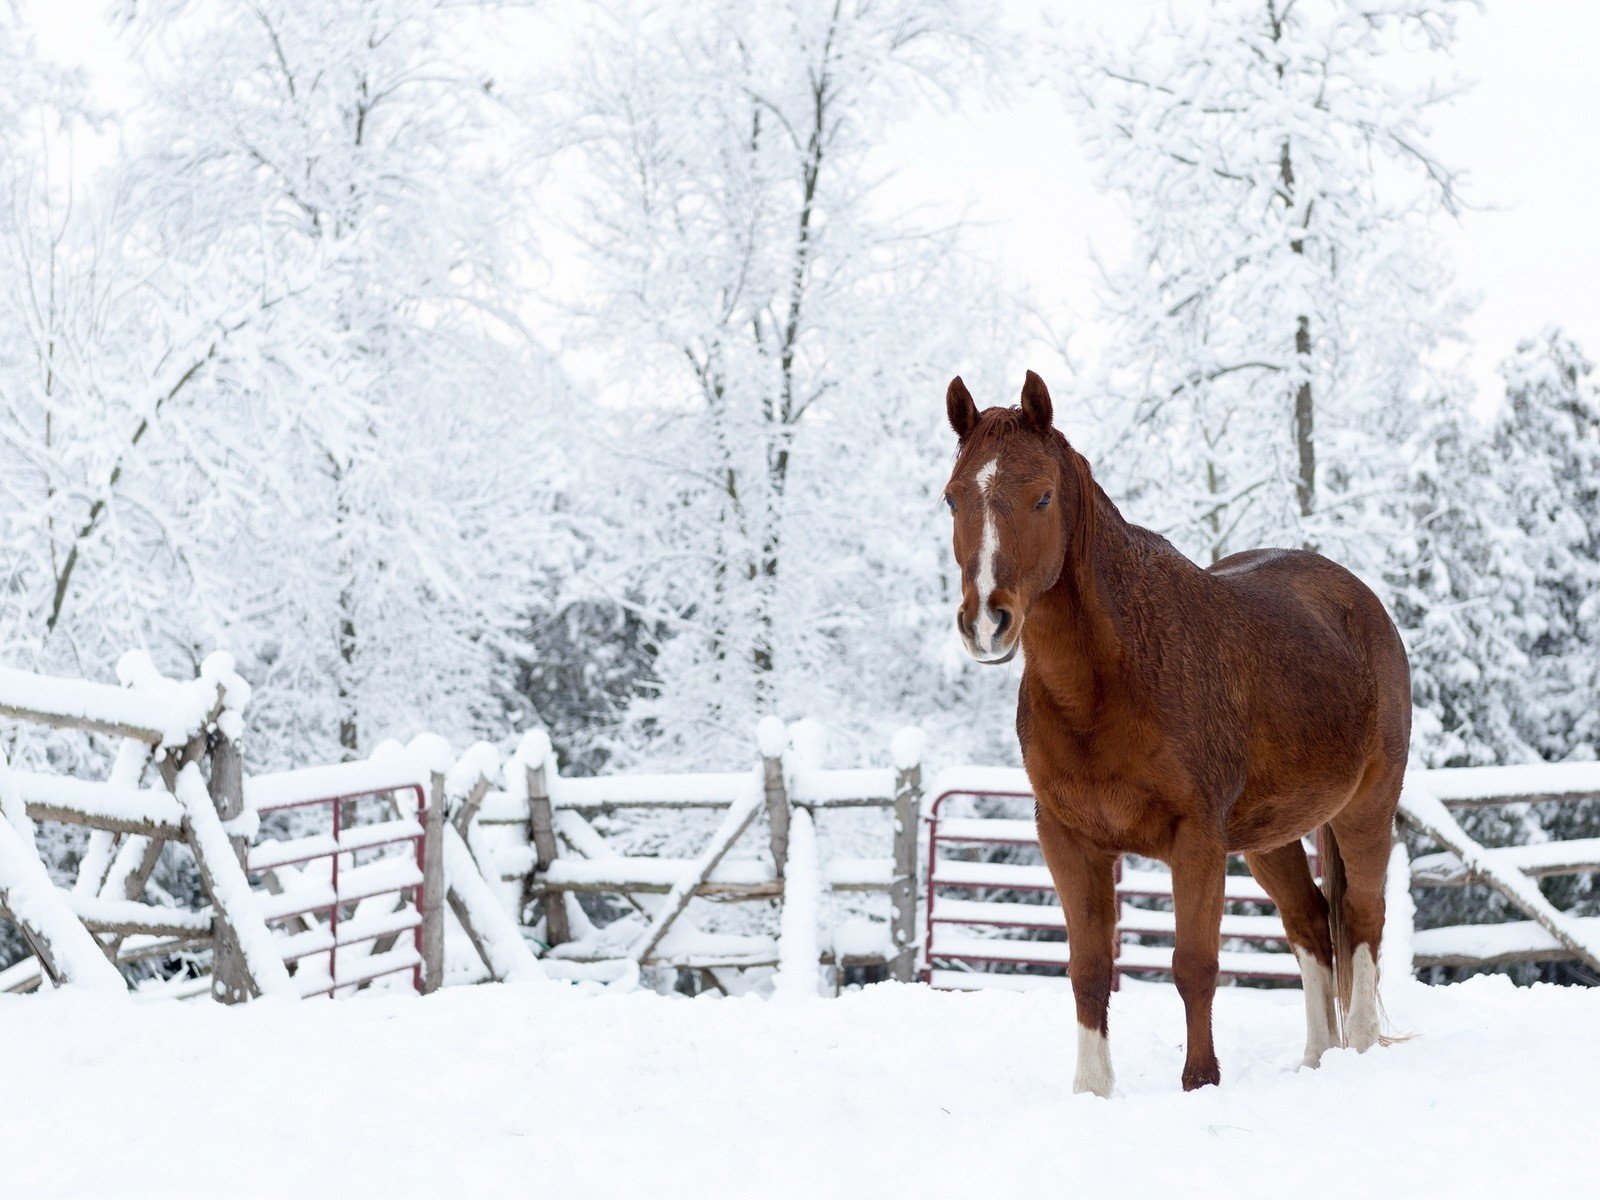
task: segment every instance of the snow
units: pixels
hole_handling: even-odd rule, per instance
[[[1600,946],[1575,916],[1557,909],[1543,894],[1534,880],[1516,869],[1507,867],[1497,856],[1502,852],[1483,849],[1467,836],[1439,799],[1409,780],[1400,797],[1400,815],[1421,827],[1459,857],[1466,871],[1492,886],[1526,914],[1532,917],[1586,965],[1600,969]]]
[[[330,834],[315,834],[287,840],[268,839],[252,846],[248,856],[250,870],[257,872],[332,854],[339,851],[351,851],[420,838],[424,835],[423,827],[411,818],[402,818],[343,828],[337,840]]]
[[[961,924],[1065,930],[1065,918],[1059,903],[1051,896],[1047,903],[1033,904],[1015,902],[971,900],[940,896],[934,900],[934,924]],[[1282,921],[1275,915],[1252,915],[1224,913],[1221,926],[1223,938],[1284,939]],[[1139,908],[1124,903],[1118,925],[1124,932],[1166,936],[1174,936],[1176,916],[1173,911]]]
[[[424,733],[416,736],[403,748],[430,773],[447,774],[454,761],[454,755],[447,740],[441,736],[433,733]],[[380,745],[374,752],[373,758],[388,761],[399,756],[396,749],[388,745]],[[387,752],[380,756],[379,750]]]
[[[118,732],[134,734],[169,747],[185,743],[204,723],[216,702],[216,689],[209,683],[197,680],[180,683],[164,679],[136,688],[124,688],[81,680],[52,677],[0,666],[0,707],[23,716],[33,712],[65,722],[80,722]]]
[[[258,896],[253,892],[216,813],[197,764],[189,763],[178,773],[175,791],[187,814],[191,839],[208,866],[215,901],[231,923],[250,975],[264,998],[296,998],[299,992],[286,969],[263,918]]]
[[[802,769],[794,772],[792,783],[793,800],[798,803],[826,805],[861,801],[886,804],[893,801],[895,780],[893,770],[877,768],[855,768],[851,769]]]
[[[1394,1027],[1415,1037],[1362,1055],[1334,1049],[1318,1071],[1297,1070],[1305,1028],[1300,993],[1224,988],[1215,1000],[1222,1087],[1181,1093],[1183,1010],[1171,986],[1128,982],[1111,1000],[1111,1044],[1120,1090],[1110,1101],[1070,1095],[1076,1023],[1064,992],[940,994],[915,985],[881,985],[822,1004],[777,1005],[752,997],[689,1000],[561,986],[499,985],[298,1006],[155,1003],[118,1006],[73,993],[0,998],[1,1127],[7,1131],[6,1190],[36,1200],[101,1195],[153,1200],[174,1194],[171,1174],[137,1167],[178,1128],[197,1131],[183,1144],[182,1193],[239,1200],[304,1194],[406,1200],[448,1195],[870,1197],[1053,1195],[1280,1197],[1582,1195],[1593,1189],[1592,1131],[1600,1120],[1600,992],[1481,979],[1431,990],[1414,984],[1386,1001]],[[292,1110],[290,1143],[263,1159],[263,1123]],[[1485,1136],[1487,1112],[1504,1126]],[[181,1086],[151,1087],[179,1072]]]
[[[1032,797],[1032,788],[1025,771],[1021,768],[960,765],[945,768],[937,772],[924,789],[925,796],[935,799],[949,793],[995,793]]]
[[[446,776],[446,793],[452,802],[463,800],[483,780],[488,780],[492,785],[502,779],[500,757],[495,747],[485,742],[479,741],[469,746],[453,764]]]
[[[952,932],[942,929],[937,932],[929,952],[930,959],[1041,965],[1066,968],[1070,959],[1068,943],[995,938]],[[1299,982],[1300,970],[1293,954],[1255,951],[1237,951],[1224,949],[1219,952],[1219,969],[1223,975],[1270,976]],[[1118,947],[1117,962],[1120,969],[1127,971],[1171,972],[1174,950],[1169,946],[1150,946],[1124,942]],[[985,986],[996,977],[982,974],[979,978]],[[1065,986],[1066,980],[1056,981]]]
[[[401,854],[382,857],[355,867],[341,867],[336,897],[344,904],[419,885],[423,875],[411,855]],[[336,898],[330,877],[329,860],[323,859],[312,863],[301,873],[281,872],[286,888],[278,895],[254,894],[263,916],[269,921],[292,915],[316,911],[330,907]]]
[[[1504,956],[1543,954],[1554,957],[1563,950],[1556,938],[1532,919],[1491,924],[1457,925],[1418,931],[1412,935],[1413,951],[1419,963],[1459,957],[1491,961]],[[1600,917],[1567,917],[1571,926],[1589,945],[1600,945]]]
[[[596,889],[627,890],[631,887],[652,887],[670,890],[694,871],[696,860],[620,855],[602,860],[583,860],[560,856],[542,877],[550,882]],[[727,858],[716,865],[709,878],[710,883],[749,886],[774,883],[776,879],[770,860],[743,858]],[[502,848],[497,861],[503,868],[507,862],[510,848]],[[523,862],[532,861],[525,856]]]
[[[673,882],[664,902],[653,916],[649,927],[630,951],[629,957],[636,962],[643,962],[658,944],[663,933],[680,914],[702,881],[714,878],[716,870],[731,847],[751,824],[763,801],[764,795],[759,779],[752,773],[740,798],[731,805],[714,833],[686,870],[681,871]]]
[[[789,1000],[817,996],[819,984],[819,930],[822,888],[815,828],[810,814],[801,808],[794,812],[791,820],[780,927],[778,972],[774,984],[774,996]]]
[[[1468,768],[1443,768],[1411,773],[1407,782],[1418,782],[1441,801],[1468,801],[1520,795],[1534,797],[1600,793],[1600,762],[1563,762]]]
[[[757,726],[756,732],[757,742],[761,755],[766,758],[782,758],[788,743],[788,732],[782,721],[772,715],[761,719]]]
[[[429,787],[428,773],[423,761],[404,752],[370,759],[247,777],[244,786],[246,804],[257,811],[268,811],[314,800],[374,793],[415,786]]]
[[[54,885],[31,843],[31,831],[21,831],[8,819],[0,819],[0,900],[19,922],[41,935],[48,944],[48,952],[68,984],[110,994],[126,994],[126,985],[117,969],[109,962],[67,903],[67,896]]]
[[[830,887],[848,890],[873,890],[890,887],[894,878],[894,864],[892,859],[836,857],[830,857],[823,865],[823,874]]]
[[[96,896],[87,896],[74,892],[66,895],[71,909],[82,920],[103,926],[122,925],[133,925],[143,922],[157,922],[169,926],[180,926],[186,931],[197,936],[209,937],[212,931],[212,915],[210,909],[192,910]]]
[[[1483,854],[1500,866],[1534,874],[1568,874],[1600,862],[1600,837],[1534,843],[1485,849]],[[1420,856],[1412,863],[1414,878],[1434,884],[1461,883],[1466,881],[1468,873],[1461,859],[1455,853],[1446,851]]]
[[[148,826],[170,838],[182,838],[182,808],[169,792],[161,789],[132,787],[22,770],[11,772],[14,785],[25,803],[82,815],[88,821]]]
[[[536,728],[523,733],[513,756],[514,761],[524,768],[548,764],[554,768],[554,749],[550,738],[544,730]]]
[[[443,828],[445,873],[456,899],[465,906],[484,945],[490,967],[498,978],[511,982],[544,979],[545,973],[522,937],[519,927],[495,896],[490,886],[482,877],[465,842],[453,825],[445,824]]]
[[[1381,991],[1385,997],[1397,987],[1401,987],[1411,980],[1414,967],[1416,905],[1410,889],[1412,876],[1408,852],[1403,840],[1397,839],[1392,846],[1385,884],[1385,918],[1379,949],[1378,967]]]
[[[997,887],[1036,890],[1053,890],[1053,882],[1045,865],[969,862],[940,858],[935,864],[934,878],[940,886]],[[1167,871],[1125,867],[1118,885],[1119,894],[1166,896],[1171,895],[1171,878]],[[1265,891],[1252,877],[1245,875],[1228,875],[1225,880],[1225,896],[1231,901],[1271,902]]]
[[[926,747],[926,735],[919,727],[909,726],[898,729],[891,740],[891,756],[896,768],[902,771],[908,770],[920,764]]]

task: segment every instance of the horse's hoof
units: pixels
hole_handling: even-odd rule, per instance
[[[1106,1098],[1111,1097],[1115,1079],[1109,1074],[1092,1073],[1085,1075],[1080,1073],[1074,1080],[1073,1090],[1074,1094],[1088,1094]]]
[[[1215,1086],[1220,1084],[1220,1067],[1215,1063],[1194,1067],[1186,1067],[1183,1073],[1182,1082],[1184,1091],[1193,1091],[1206,1086]]]

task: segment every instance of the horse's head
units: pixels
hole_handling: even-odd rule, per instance
[[[944,498],[953,515],[953,547],[964,585],[955,624],[969,653],[981,663],[1005,663],[1015,656],[1029,612],[1037,599],[1056,584],[1064,564],[1068,535],[1089,495],[1089,486],[1079,473],[1063,472],[1063,464],[1078,461],[1052,428],[1052,402],[1042,378],[1029,370],[1018,407],[978,410],[960,376],[952,380],[947,391],[948,418],[960,444]]]

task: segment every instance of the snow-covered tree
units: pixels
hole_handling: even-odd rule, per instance
[[[1455,399],[1442,397],[1414,440],[1399,519],[1405,529],[1391,549],[1386,572],[1394,618],[1406,634],[1413,682],[1415,749],[1428,766],[1462,766],[1537,759],[1539,750],[1530,741],[1530,716],[1541,706],[1530,655],[1545,585],[1528,554],[1528,544],[1507,492],[1502,459],[1485,428]]]
[[[1593,758],[1600,754],[1600,380],[1583,352],[1561,331],[1552,329],[1522,343],[1501,368],[1506,381],[1506,405],[1493,431],[1493,455],[1522,538],[1522,571],[1538,580],[1537,592],[1519,609],[1537,704],[1526,714],[1527,740],[1540,754],[1551,759]]]
[[[229,585],[220,633],[233,632],[245,671],[263,685],[257,719],[316,744],[331,729],[344,752],[356,754],[378,737],[424,725],[458,738],[490,724],[507,691],[512,634],[524,623],[548,514],[553,452],[541,434],[565,394],[559,375],[525,338],[515,317],[526,226],[514,169],[497,149],[507,124],[463,31],[464,6],[439,0],[383,0],[357,5],[326,0],[240,0],[197,10],[181,5],[155,11],[167,61],[156,65],[147,205],[154,237],[253,312],[214,373],[229,419],[230,481],[244,482],[227,517],[239,534],[215,564]],[[215,610],[188,614],[200,629]]]
[[[85,134],[84,105],[70,78],[40,61],[15,14],[0,43],[20,59],[1,68],[11,80],[0,125],[0,406],[5,424],[0,470],[7,501],[0,513],[0,528],[12,553],[0,605],[0,636],[9,660],[75,673],[101,673],[134,643],[173,649],[172,603],[205,587],[192,552],[202,531],[192,528],[185,509],[194,468],[210,456],[204,438],[173,436],[188,426],[208,365],[228,331],[228,317],[185,286],[188,280],[133,233],[135,204],[125,175],[114,169],[100,176],[75,172],[76,146]]]
[[[1399,56],[1448,47],[1465,0],[1210,0],[1204,5],[1167,8],[1131,45],[1097,40],[1068,47],[1062,77],[1106,187],[1123,196],[1135,227],[1135,260],[1107,276],[1108,309],[1117,326],[1104,384],[1124,433],[1107,459],[1140,512],[1204,561],[1259,544],[1315,545],[1372,571],[1385,539],[1372,536],[1378,498],[1399,482],[1395,450],[1415,431],[1421,404],[1438,391],[1427,366],[1455,319],[1448,277],[1427,233],[1425,217],[1457,204],[1454,176],[1429,148],[1428,111],[1451,94],[1446,88],[1402,82],[1417,65]]]
[[[574,227],[590,266],[577,293],[593,346],[606,355],[629,419],[616,421],[616,567],[600,585],[660,632],[654,694],[631,708],[631,729],[676,754],[701,759],[747,754],[753,713],[826,714],[851,740],[887,742],[886,729],[945,688],[938,663],[952,609],[936,496],[950,444],[938,409],[944,384],[956,370],[978,370],[1011,340],[996,318],[995,287],[963,258],[959,238],[884,209],[867,150],[914,96],[943,94],[981,69],[994,15],[986,3],[790,2],[761,6],[719,1],[617,7],[592,26],[571,87],[584,213]]]

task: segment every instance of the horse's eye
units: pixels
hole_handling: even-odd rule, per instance
[[[947,506],[952,513],[955,511],[956,507],[955,499],[948,494],[943,498]]]
[[[1034,507],[1037,511],[1047,508],[1052,498],[1051,492],[1046,492],[1036,503]]]

